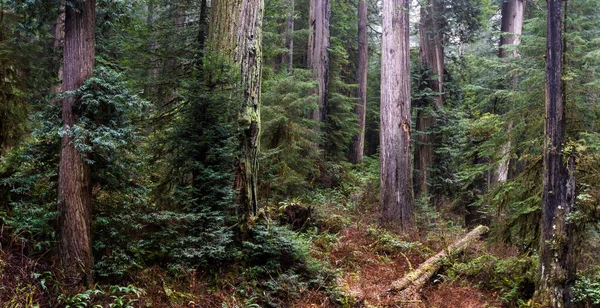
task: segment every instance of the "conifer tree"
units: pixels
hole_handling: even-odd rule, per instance
[[[409,0],[383,0],[382,66],[381,73],[381,104],[380,108],[381,126],[380,132],[381,206],[383,222],[397,224],[403,231],[410,232],[414,230],[413,204],[414,200],[412,185],[412,157],[410,147],[410,139],[411,119],[409,37]]]
[[[444,64],[442,14],[443,14],[443,5],[442,0],[428,0],[423,3],[420,12],[421,19],[419,24],[420,42],[420,62],[422,67],[425,72],[425,82],[430,91],[434,93],[429,97],[425,97],[419,102],[421,109],[417,111],[416,126],[416,130],[420,132],[415,149],[415,182],[417,192],[426,195],[430,193],[431,177],[431,173],[430,169],[434,167],[434,146],[436,142],[434,133],[432,131],[435,125],[435,117],[431,115],[427,108],[438,109],[442,107],[444,103],[443,91],[444,83]]]
[[[64,128],[62,139],[59,174],[59,249],[61,265],[66,279],[65,284],[71,286],[92,285],[93,280],[92,273],[91,209],[91,196],[92,188],[90,167],[86,161],[85,155],[80,149],[84,146],[77,143],[82,141],[74,139],[74,128],[80,115],[78,111],[78,98],[67,95],[62,101],[62,116]],[[94,67],[95,45],[95,0],[76,1],[66,6],[65,27],[63,86],[63,91],[74,91],[83,85],[84,81],[92,75]]]
[[[543,160],[544,164],[542,199],[542,213],[540,255],[541,274],[537,292],[537,300],[542,306],[557,307],[573,307],[572,287],[574,282],[575,266],[573,251],[573,226],[569,218],[575,203],[575,176],[574,157],[565,154],[566,116],[564,84],[562,79],[563,65],[562,1],[558,0],[549,0],[547,4],[546,55],[545,117],[544,148]]]
[[[260,124],[260,107],[262,56],[262,21],[264,9],[264,0],[219,0],[213,2],[211,13],[208,46],[210,52],[221,55],[235,69],[239,69],[239,75],[234,88],[234,97],[242,96],[238,114],[240,153],[235,165],[235,173],[234,186],[237,192],[237,202],[240,208],[239,214],[247,218],[257,213],[257,183],[258,159]]]
[[[358,85],[357,92],[357,103],[355,109],[356,114],[358,118],[358,123],[357,121],[359,131],[353,138],[352,145],[350,151],[350,161],[353,163],[362,163],[364,156],[365,133],[366,117],[367,89],[368,55],[367,19],[367,0],[359,0],[358,5],[358,48],[357,71],[357,81]]]
[[[317,109],[311,111],[310,118],[318,122],[322,122],[325,120],[327,108],[327,95],[329,68],[330,27],[331,13],[331,7],[330,0],[310,0],[309,19],[309,35],[307,55],[307,64],[309,69],[313,70],[318,84],[316,89],[317,99]]]

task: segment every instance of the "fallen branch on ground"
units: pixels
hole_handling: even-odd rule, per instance
[[[423,263],[416,269],[411,271],[402,278],[393,282],[391,288],[386,292],[399,292],[403,295],[409,296],[418,292],[423,285],[435,274],[441,266],[444,260],[449,256],[453,256],[457,254],[467,247],[480,237],[484,233],[488,231],[488,227],[480,225],[442,251],[431,257]]]

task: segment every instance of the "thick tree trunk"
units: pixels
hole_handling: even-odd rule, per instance
[[[240,151],[235,164],[235,177],[234,184],[237,194],[237,202],[239,206],[240,215],[246,218],[257,214],[257,179],[260,124],[260,94],[262,62],[262,22],[264,10],[264,0],[218,0],[213,2],[211,13],[211,27],[209,33],[208,47],[213,52],[218,53],[225,57],[240,73],[238,81],[234,88],[234,97],[241,97],[241,104],[238,115]]]
[[[420,22],[419,26],[420,38],[420,61],[422,66],[427,72],[425,75],[428,88],[432,91],[436,93],[433,97],[424,99],[420,105],[423,107],[430,106],[434,108],[439,108],[444,104],[443,91],[444,60],[443,49],[443,34],[441,21],[443,10],[443,6],[441,0],[428,0],[422,6],[420,12]],[[421,110],[417,112],[417,119],[416,128],[421,134],[418,136],[415,149],[415,162],[414,160],[416,189],[417,193],[426,195],[432,193],[430,188],[431,176],[430,170],[433,166],[434,160],[434,148],[436,141],[436,136],[431,132],[437,120],[426,112]]]
[[[513,50],[507,50],[504,46],[516,46],[520,44],[521,35],[523,26],[524,18],[525,0],[507,0],[502,3],[502,10],[501,31],[503,32],[500,41],[499,54],[500,58],[514,58],[519,57],[517,50],[510,48]]]
[[[393,282],[391,288],[386,292],[398,292],[402,291],[402,294],[409,296],[419,291],[431,278],[436,273],[447,258],[457,255],[459,253],[474,242],[483,234],[490,229],[484,225],[480,225],[459,239],[445,249],[428,259],[417,268],[408,273],[402,278]]]
[[[503,32],[500,41],[499,54],[500,58],[514,58],[519,57],[517,50],[507,50],[504,46],[516,46],[520,44],[520,36],[522,32],[524,17],[524,12],[526,0],[508,0],[502,3],[502,12],[501,31]],[[498,182],[506,182],[508,178],[508,173],[509,169],[511,144],[509,140],[501,149],[501,155],[502,159],[499,164],[496,174],[495,180]],[[509,123],[507,130],[507,134],[508,136],[512,128],[512,123]],[[513,76],[512,85],[516,85],[516,75]]]
[[[92,283],[92,263],[93,265],[91,238],[91,179],[90,168],[85,161],[84,155],[75,146],[74,141],[69,134],[63,134],[59,173],[59,250],[62,270],[65,276],[65,285],[74,287]],[[71,91],[81,87],[84,81],[92,75],[94,66],[95,10],[95,0],[89,0],[75,3],[66,7],[65,24],[65,33],[63,91]],[[79,103],[77,98],[71,96],[63,99],[62,106],[62,116],[65,129],[70,129],[77,121],[80,115],[76,112]]]
[[[316,79],[318,83],[315,91],[318,96],[317,103],[317,109],[311,112],[310,118],[320,123],[324,121],[326,117],[329,62],[330,32],[330,23],[331,9],[329,0],[310,0],[309,23],[309,31],[307,63],[309,69],[313,70]]]
[[[381,207],[383,223],[393,223],[406,232],[413,232],[415,227],[413,214],[414,200],[412,185],[412,160],[410,146],[411,112],[410,87],[409,26],[409,0],[383,0],[383,11],[382,60],[381,79],[380,130]]]
[[[543,306],[556,307],[572,307],[572,286],[574,282],[575,264],[573,257],[573,226],[567,219],[573,209],[575,198],[575,188],[574,161],[572,157],[567,158],[563,152],[565,139],[565,113],[564,86],[561,79],[563,62],[563,49],[561,17],[561,0],[548,0],[547,5],[546,81],[546,95],[545,104],[546,108],[544,158],[544,176],[542,198],[542,232],[540,250],[541,275],[535,300]]]
[[[355,111],[357,115],[359,132],[353,137],[352,145],[350,151],[350,162],[357,164],[362,162],[364,158],[365,132],[366,116],[367,88],[368,56],[367,18],[367,0],[359,0],[358,7],[358,54],[357,77],[358,88],[357,91],[357,104],[355,108]]]

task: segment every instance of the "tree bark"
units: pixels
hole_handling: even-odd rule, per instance
[[[357,104],[355,108],[355,112],[358,120],[357,122],[359,131],[353,138],[352,145],[350,151],[350,162],[355,164],[362,163],[364,156],[365,133],[366,115],[367,89],[368,57],[367,17],[367,0],[359,0],[358,7],[358,53],[357,82],[358,86],[357,93]]]
[[[524,18],[525,0],[507,0],[502,3],[502,14],[501,27],[502,35],[500,39],[500,43],[499,54],[500,58],[514,58],[519,57],[517,50],[510,48],[513,50],[506,50],[503,46],[516,46],[520,44],[521,35],[523,26]]]
[[[256,215],[258,207],[257,200],[257,179],[260,124],[260,91],[262,72],[262,51],[261,47],[262,37],[262,22],[264,10],[264,0],[218,0],[213,2],[211,13],[211,26],[209,32],[208,46],[211,51],[223,55],[240,73],[237,83],[234,87],[234,97],[241,96],[241,104],[238,114],[239,136],[239,155],[236,159],[234,174],[234,187],[236,191],[239,214],[247,219],[252,215]]]
[[[573,254],[573,226],[567,219],[573,209],[575,198],[575,188],[574,161],[573,157],[567,158],[564,152],[566,115],[565,108],[564,85],[562,80],[563,54],[561,0],[547,0],[546,81],[545,115],[544,174],[542,197],[542,228],[540,252],[541,274],[535,299],[543,306],[558,307],[572,307],[572,287],[574,282],[575,264]]]
[[[409,0],[384,0],[382,24],[383,29],[382,40],[381,98],[380,111],[380,153],[381,157],[380,162],[381,206],[382,222],[398,225],[400,229],[406,232],[413,232],[415,227],[413,214],[414,200],[412,185],[412,160],[410,146],[411,112],[410,87],[409,26]]]
[[[425,77],[428,88],[436,94],[431,98],[424,98],[420,105],[423,107],[430,106],[437,109],[444,105],[443,91],[444,75],[443,34],[441,21],[443,10],[443,6],[441,0],[427,0],[420,9],[420,22],[419,26],[420,38],[420,61],[423,68],[426,72]],[[431,181],[430,169],[432,168],[434,160],[434,148],[436,141],[436,137],[432,130],[436,124],[436,119],[423,110],[417,111],[416,130],[422,133],[418,136],[415,151],[415,162],[414,160],[416,189],[417,193],[426,195],[431,193],[430,183]]]
[[[288,72],[292,72],[293,62],[293,48],[294,42],[293,38],[294,28],[295,1],[295,0],[287,0],[288,10],[288,14],[284,33],[285,37],[285,41],[284,46],[287,51],[282,53],[280,61],[282,65]]]
[[[419,291],[433,276],[439,269],[443,263],[448,257],[455,256],[478,239],[483,234],[490,229],[484,225],[480,225],[459,239],[445,249],[428,259],[417,268],[409,272],[402,278],[393,282],[391,288],[386,292],[398,292],[402,291],[403,295],[409,296]]]
[[[53,47],[55,55],[54,62],[56,64],[57,68],[58,83],[51,86],[51,93],[55,94],[63,92],[62,86],[63,72],[64,67],[62,54],[64,49],[65,31],[65,4],[61,2],[59,9],[59,14],[56,20],[53,31],[54,39]]]
[[[93,263],[91,237],[91,180],[90,167],[85,161],[85,154],[80,152],[75,146],[74,141],[69,134],[63,134],[59,172],[59,224],[59,251],[62,269],[65,276],[65,284],[69,287],[78,287],[84,284],[93,285],[92,268]],[[82,86],[84,81],[92,75],[94,66],[95,45],[95,0],[79,1],[66,6],[65,23],[64,66],[63,91],[72,91]],[[69,96],[62,100],[62,116],[64,127],[67,131],[75,125],[80,116],[77,112],[78,98]]]
[[[329,0],[310,0],[309,21],[309,27],[308,50],[307,60],[308,68],[312,70],[318,83],[315,91],[318,97],[317,102],[317,109],[310,112],[310,118],[320,123],[324,121],[326,117],[327,99],[328,74],[329,70],[329,53],[328,49],[330,46],[330,23],[331,9]]]
[[[501,30],[503,33],[500,40],[499,57],[502,58],[516,58],[520,56],[516,49],[506,50],[505,46],[516,46],[520,44],[520,36],[522,32],[524,17],[524,12],[526,0],[508,0],[502,3],[502,11]],[[510,156],[511,144],[509,140],[501,149],[501,158],[496,174],[496,182],[507,182],[510,160]],[[508,136],[512,128],[512,123],[509,123],[507,130],[507,134]],[[516,74],[512,79],[512,86],[516,85]]]

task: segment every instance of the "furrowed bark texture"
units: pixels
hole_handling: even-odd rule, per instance
[[[542,197],[542,228],[540,261],[541,265],[541,275],[535,300],[544,306],[557,307],[572,307],[572,286],[574,282],[573,237],[572,239],[573,227],[567,219],[573,208],[575,197],[574,161],[572,157],[568,160],[563,152],[565,139],[565,114],[564,87],[561,79],[563,62],[563,49],[561,17],[561,0],[547,0],[547,7],[546,82],[546,97],[545,102],[546,110],[544,156],[544,175]]]
[[[310,113],[310,118],[320,123],[324,121],[326,117],[327,99],[328,74],[329,68],[329,54],[328,49],[330,46],[330,27],[331,9],[329,0],[310,0],[309,21],[309,30],[307,63],[309,68],[313,71],[318,83],[315,91],[318,96],[317,103],[318,108]]]
[[[502,11],[501,30],[503,33],[500,40],[500,45],[499,54],[500,58],[516,58],[520,56],[516,49],[510,50],[506,50],[505,46],[516,46],[520,44],[520,36],[522,32],[524,17],[524,12],[526,0],[508,0],[502,3]],[[509,169],[511,144],[509,140],[501,149],[501,155],[502,159],[498,167],[496,174],[496,182],[506,182],[508,178],[508,173]],[[507,135],[509,134],[512,128],[512,123],[509,123],[507,130]],[[512,85],[516,85],[516,74],[513,78]]]
[[[90,169],[84,159],[84,155],[75,146],[70,134],[63,134],[62,141],[59,174],[59,251],[62,269],[64,273],[66,287],[75,287],[92,284],[92,263],[93,265],[91,238],[91,178]],[[74,90],[82,86],[83,82],[92,75],[94,66],[95,0],[76,2],[71,6],[66,6],[65,21],[64,65],[63,78],[63,91],[69,91]],[[62,116],[65,129],[71,128],[77,121],[80,115],[76,111],[79,103],[77,97],[65,97],[62,102]]]
[[[437,0],[428,0],[421,6],[420,15],[421,20],[419,25],[420,39],[420,61],[423,68],[427,71],[426,78],[427,87],[432,91],[436,93],[433,97],[424,99],[420,104],[422,107],[431,106],[436,109],[440,107],[444,104],[443,87],[444,64],[442,26],[441,20],[443,11],[443,7],[441,1]],[[434,146],[436,142],[436,137],[432,131],[436,123],[436,119],[422,110],[418,110],[417,115],[416,130],[420,132],[416,142],[414,166],[415,172],[416,191],[420,194],[427,194],[431,193],[430,184],[431,178],[430,171],[434,162]]]
[[[387,224],[394,224],[404,231],[409,232],[414,231],[414,218],[413,214],[414,200],[412,185],[412,160],[410,146],[410,135],[411,121],[409,37],[409,19],[408,14],[409,4],[408,0],[383,0],[383,20],[381,86],[380,125],[380,171],[382,223]]]
[[[355,108],[355,112],[357,115],[359,132],[353,137],[352,145],[350,151],[350,162],[357,164],[362,162],[364,158],[365,130],[366,116],[367,86],[368,58],[367,18],[367,0],[359,0],[358,7],[358,56],[357,79],[358,86],[357,91],[357,104]]]
[[[442,251],[431,257],[423,263],[416,269],[413,270],[400,279],[393,282],[391,288],[386,292],[402,292],[403,297],[407,297],[419,291],[433,276],[439,269],[443,263],[448,257],[455,256],[478,239],[483,234],[490,229],[484,225],[480,225]]]
[[[241,96],[241,104],[238,115],[240,154],[235,164],[235,176],[234,185],[237,192],[237,202],[240,208],[240,214],[246,218],[256,214],[258,208],[257,199],[257,179],[260,124],[260,90],[262,71],[262,51],[261,47],[262,33],[262,22],[264,11],[264,0],[217,0],[213,6],[211,18],[211,25],[208,44],[211,51],[220,53],[230,61],[235,69],[239,69],[239,77],[238,82],[235,86],[234,96]]]

